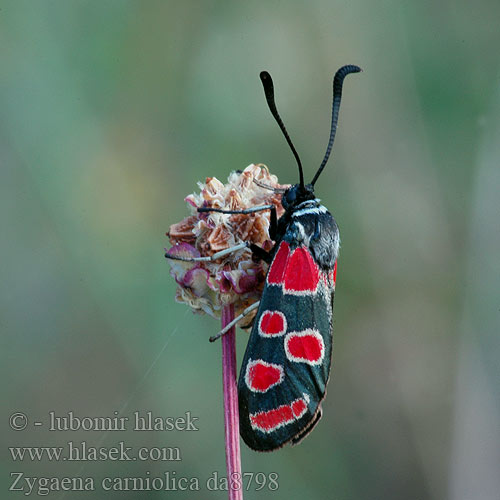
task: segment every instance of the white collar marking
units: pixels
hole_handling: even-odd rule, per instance
[[[294,212],[291,217],[299,217],[305,215],[313,214],[317,215],[319,214],[326,213],[327,211],[326,207],[325,207],[321,205],[320,206],[316,206],[308,207],[302,209]]]

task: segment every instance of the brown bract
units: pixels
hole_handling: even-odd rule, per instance
[[[178,223],[171,225],[169,230],[168,235],[171,241],[174,240],[177,242],[185,241],[183,242],[194,243],[196,238],[192,230],[197,220],[197,216],[191,216],[184,219]]]
[[[228,210],[240,210],[257,206],[272,204],[276,206],[278,217],[282,215],[281,195],[271,190],[256,184],[254,180],[265,186],[281,188],[286,187],[278,184],[276,176],[270,174],[266,166],[251,164],[242,172],[232,172],[225,185],[214,177],[206,179],[205,183],[198,183],[201,192],[188,195],[186,199],[191,210],[191,215],[171,226],[168,234],[172,247],[168,250],[167,255],[190,257],[209,256],[244,242],[253,243],[269,251],[274,246],[269,236],[270,211],[266,210],[248,214],[197,213],[197,208],[206,207]],[[185,262],[177,260],[167,259],[171,267],[171,274],[177,282],[176,300],[189,305],[196,312],[204,312],[216,317],[220,317],[222,305],[234,303],[236,315],[255,301],[260,300],[268,267],[263,261],[255,262],[248,247],[229,254],[215,261],[205,262]],[[242,326],[249,325],[253,317],[242,319]]]

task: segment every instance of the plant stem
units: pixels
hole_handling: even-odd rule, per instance
[[[239,416],[238,399],[236,379],[236,352],[235,327],[232,327],[229,331],[222,336],[222,360],[224,407],[225,439],[226,463],[228,486],[228,496],[229,500],[243,500],[241,482],[241,464],[239,434]],[[234,319],[234,306],[232,304],[223,306],[222,317],[222,329]],[[238,489],[232,489],[234,485]]]

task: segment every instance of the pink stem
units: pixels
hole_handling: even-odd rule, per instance
[[[239,418],[238,399],[236,379],[236,362],[235,329],[234,327],[222,336],[223,390],[224,402],[225,439],[226,457],[226,465],[228,484],[228,496],[229,500],[243,500],[242,485],[240,449],[239,436]],[[222,329],[234,319],[234,306],[232,304],[223,306],[222,317]]]

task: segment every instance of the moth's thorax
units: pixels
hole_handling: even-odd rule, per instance
[[[316,198],[312,200],[306,200],[294,207],[291,213],[293,219],[301,217],[305,215],[317,215],[327,213],[327,208],[320,204],[320,199]]]
[[[282,239],[288,242],[293,249],[299,246],[304,246],[308,248],[319,266],[325,270],[332,270],[338,255],[340,243],[339,231],[336,223],[333,217],[317,198],[302,202],[292,209],[289,209],[280,220],[281,229]]]

